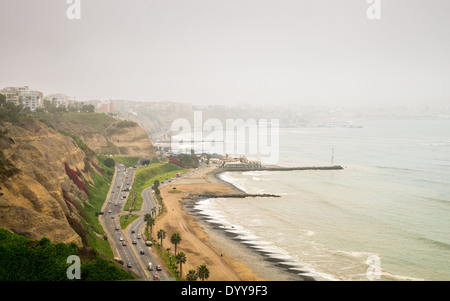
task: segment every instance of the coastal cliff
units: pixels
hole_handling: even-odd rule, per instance
[[[103,170],[96,153],[111,151],[116,155],[139,156],[150,156],[154,154],[152,144],[145,131],[135,123],[119,121],[100,114],[79,115],[79,116],[64,115],[56,117],[49,115],[40,116],[40,121],[30,117],[24,117],[14,121],[6,119],[0,121],[0,227],[32,239],[49,238],[52,242],[75,243],[79,246],[85,245],[89,223],[85,207],[92,206],[89,191],[95,188],[96,180],[100,177],[108,183],[108,176],[112,177],[112,172]],[[97,230],[96,235],[102,234]]]
[[[88,239],[102,236],[102,230],[93,225],[98,203],[103,203],[114,169],[108,170],[102,163],[105,158],[96,155],[102,151],[117,150],[116,155],[146,157],[154,154],[152,144],[145,131],[135,123],[119,121],[101,114],[81,114],[75,118],[69,114],[56,117],[47,114],[33,118],[25,116],[14,120],[6,118],[0,119],[0,228],[4,228],[31,239],[40,239],[45,236],[53,242],[75,243],[79,246],[86,245]],[[99,180],[104,190],[100,194],[97,185]],[[89,192],[94,192],[95,196],[91,196]]]
[[[88,201],[87,193],[76,185],[67,174],[65,165],[77,171],[80,177],[91,179],[90,173],[86,171],[86,155],[71,138],[62,135],[57,131],[31,118],[26,118],[16,123],[0,122],[0,142],[2,170],[0,180],[1,193],[3,194],[0,198],[0,228],[4,228],[33,239],[39,239],[44,236],[48,237],[51,241],[68,243],[72,242],[82,246],[81,236],[70,226],[69,220],[77,220],[80,213],[77,209],[81,204],[82,200]]]
[[[153,149],[153,145],[146,131],[134,122],[115,119],[104,114],[82,113],[68,113],[53,118],[46,116],[50,124],[57,129],[65,132],[69,132],[79,137],[92,150],[98,154],[133,157],[153,157],[155,154]]]

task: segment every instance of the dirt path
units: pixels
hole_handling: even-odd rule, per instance
[[[181,242],[177,247],[177,252],[185,252],[187,260],[183,267],[182,275],[184,279],[189,270],[196,270],[199,265],[205,264],[208,268],[210,272],[210,276],[208,280],[217,281],[251,281],[264,280],[256,275],[243,263],[238,262],[231,258],[231,254],[225,254],[210,244],[206,233],[193,217],[187,214],[182,208],[180,201],[190,194],[196,194],[210,191],[229,193],[235,192],[235,189],[218,180],[215,177],[207,175],[212,169],[205,169],[195,174],[180,180],[170,186],[166,186],[160,189],[166,209],[164,214],[158,218],[153,229],[153,237],[156,238],[156,234],[159,229],[164,229],[166,233],[166,237],[163,241],[163,249],[170,247],[173,255],[174,247],[170,240],[170,236],[175,232],[179,232],[182,239]],[[176,187],[182,193],[167,193],[172,187]]]

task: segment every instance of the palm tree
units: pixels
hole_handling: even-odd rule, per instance
[[[151,218],[151,214],[148,213],[144,215],[144,221],[146,222]]]
[[[144,222],[146,222],[146,229],[149,234],[150,237],[150,232],[148,232],[148,230],[149,226],[148,221],[151,216],[150,214],[145,214],[144,217]]]
[[[175,254],[177,254],[177,246],[181,241],[181,237],[179,233],[177,232],[176,232],[172,234],[171,238],[171,242],[174,244],[175,248]]]
[[[198,276],[195,271],[196,270],[189,270],[189,272],[186,276],[186,280],[189,281],[196,281],[198,277]]]
[[[161,251],[163,251],[163,239],[165,238],[166,234],[164,230],[162,229],[160,229],[157,234],[158,239],[161,239]]]
[[[182,252],[181,252],[176,255],[176,263],[179,263],[180,265],[180,272],[179,274],[181,279],[182,273],[182,263],[183,265],[186,261],[186,255]]]
[[[206,279],[208,279],[210,274],[209,269],[205,266],[207,265],[200,265],[198,268],[197,272],[198,276],[202,279],[203,282]]]
[[[149,227],[150,227],[149,236],[151,236],[152,230],[152,228],[155,223],[155,221],[153,217],[150,217],[146,222],[147,230],[147,232]]]

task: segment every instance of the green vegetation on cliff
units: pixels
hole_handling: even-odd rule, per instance
[[[136,157],[115,157],[112,159],[116,162],[124,164],[126,167],[127,168],[134,166],[138,163],[140,158]]]
[[[0,281],[68,281],[67,270],[73,263],[67,264],[67,258],[71,255],[76,255],[80,257],[81,263],[80,267],[81,271],[81,281],[98,281],[121,280],[128,280],[136,278],[130,274],[116,266],[116,264],[100,257],[94,252],[79,249],[75,244],[51,243],[49,239],[44,237],[39,240],[32,240],[19,235],[16,235],[5,229],[0,229]]]
[[[72,134],[62,131],[58,131],[65,136],[71,137],[84,152],[87,156],[85,164],[92,179],[90,182],[85,179],[83,179],[89,193],[89,201],[82,201],[84,205],[82,214],[81,223],[84,231],[80,235],[80,231],[76,232],[82,237],[84,243],[94,248],[98,251],[112,258],[113,254],[111,250],[108,242],[105,238],[103,229],[99,222],[97,214],[101,209],[104,203],[111,184],[114,173],[114,166],[109,166],[106,163],[108,158],[96,155],[80,138]],[[94,162],[97,161],[99,165]]]
[[[198,159],[194,153],[189,154],[191,155],[185,154],[180,154],[176,156],[171,155],[168,159],[170,163],[177,165],[184,168],[197,168],[199,163]]]
[[[89,245],[93,247],[100,252],[112,258],[113,256],[110,246],[107,240],[104,239],[104,230],[100,224],[96,213],[100,212],[103,205],[106,199],[111,183],[114,172],[114,168],[110,168],[103,164],[106,158],[98,156],[98,161],[100,165],[100,168],[104,170],[103,174],[91,166],[89,167],[93,182],[88,186],[89,194],[89,202],[84,202],[84,207],[86,214],[86,220],[87,224],[83,225],[88,229]]]
[[[76,143],[84,152],[87,156],[88,158],[92,158],[95,156],[95,152],[94,152],[78,137],[70,133],[59,130],[59,133],[65,136],[71,137]]]
[[[154,155],[152,145],[150,140],[143,129],[135,122],[126,120],[121,120],[111,117],[107,114],[90,112],[74,112],[70,110],[54,111],[47,108],[47,112],[43,109],[32,112],[31,116],[53,128],[78,136],[97,154],[127,156],[129,157],[136,156],[136,152],[140,156],[140,152],[145,153],[150,155]]]

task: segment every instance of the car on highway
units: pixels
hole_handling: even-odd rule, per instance
[[[127,246],[126,242],[122,242],[122,246]]]
[[[149,262],[148,266],[148,270],[151,271],[155,270],[153,268],[153,267],[152,263]]]
[[[132,243],[134,244],[137,244],[137,241],[135,240],[134,239]]]
[[[138,233],[137,236],[138,239],[141,239],[141,234]]]
[[[121,235],[119,239],[121,241],[123,241],[124,239]]]
[[[111,217],[111,219],[114,219],[115,218],[113,214]]]
[[[162,269],[160,265],[157,265],[156,268],[157,271],[161,271]]]
[[[109,199],[108,204],[111,204],[112,202],[112,200],[110,200]]]
[[[111,208],[109,211],[108,209],[108,213],[112,213]]]
[[[153,281],[154,280],[158,281],[159,280],[159,276],[158,275],[154,275],[153,277]]]
[[[140,249],[140,254],[145,254],[144,250]]]
[[[135,230],[132,230],[131,233],[134,234],[135,232]]]
[[[115,230],[119,230],[121,229],[117,226],[116,225]]]
[[[127,266],[128,268],[132,268],[132,264],[130,263],[131,262],[127,263]]]

